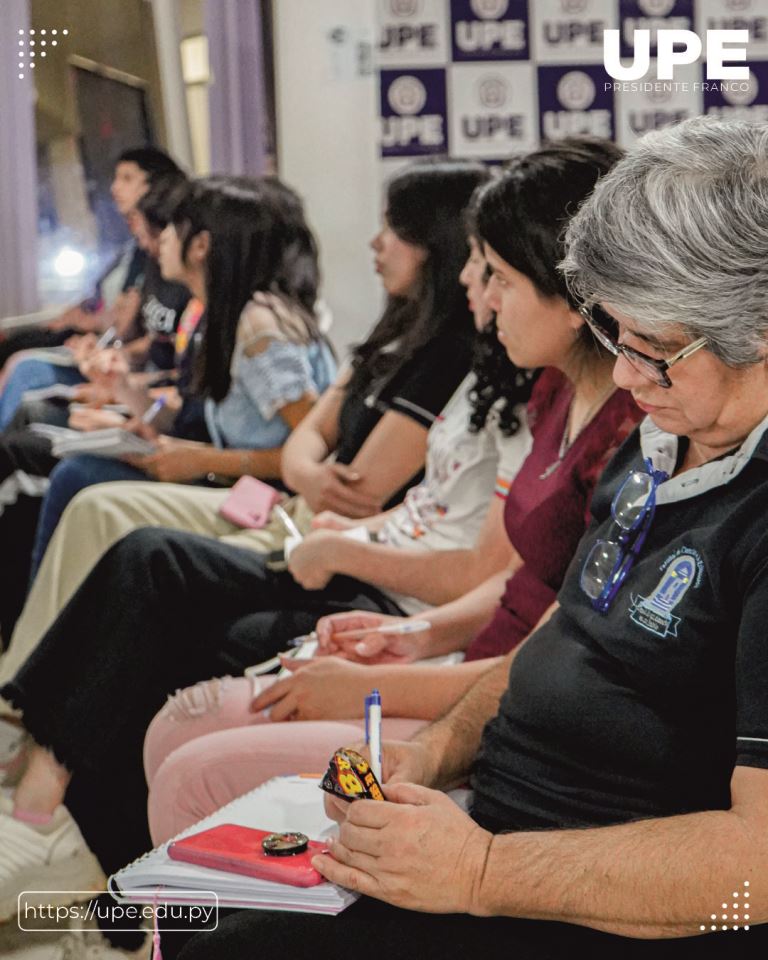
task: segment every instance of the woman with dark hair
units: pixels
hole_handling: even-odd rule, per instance
[[[112,411],[84,410],[53,402],[29,401],[20,406],[8,428],[0,434],[0,540],[3,544],[6,573],[0,585],[0,632],[8,641],[22,606],[29,582],[30,560],[41,503],[49,484],[49,475],[60,463],[52,453],[52,440],[31,425],[39,422],[79,429],[94,429],[123,422],[123,417]],[[144,387],[125,399],[136,415],[152,402],[147,397],[147,386],[152,380],[169,375],[174,364],[173,337],[190,301],[190,293],[184,285],[163,279],[156,261],[159,235],[185,186],[177,177],[157,180],[140,201],[136,215],[142,222],[136,232],[147,255],[137,322],[122,333],[133,338],[120,351],[122,363],[129,354],[138,368],[133,377],[142,380]],[[98,366],[116,351],[98,348],[82,366],[82,378],[98,379]],[[129,466],[115,462],[120,471],[130,471]],[[84,387],[93,388],[95,383],[89,382]]]
[[[228,670],[238,670],[281,649],[287,630],[280,623],[285,611],[307,623],[315,621],[317,596],[303,591],[286,572],[274,573],[259,554],[188,533],[143,529],[126,537],[103,557],[26,662],[57,672],[59,691],[78,692],[66,697],[71,715],[39,687],[50,718],[27,729],[42,747],[33,746],[12,815],[0,815],[0,831],[6,825],[32,857],[17,869],[38,871],[41,880],[55,868],[59,850],[70,854],[72,875],[81,864],[87,881],[91,866],[78,849],[76,820],[105,869],[111,871],[141,851],[149,841],[146,819],[146,785],[140,751],[147,725],[172,690]],[[402,239],[387,223],[373,243],[381,276],[403,325],[392,325],[379,352],[355,358],[351,377],[321,399],[303,461],[322,474],[330,449],[347,466],[346,483],[356,493],[354,475],[359,469],[364,495],[374,502],[389,501],[423,466],[427,430],[467,372],[471,358],[471,316],[456,277],[466,252],[462,215],[475,187],[488,176],[481,166],[466,164],[432,165],[415,177],[403,174],[414,203],[413,239],[423,240],[423,247]],[[341,579],[323,612],[370,604],[372,609],[401,613],[398,605],[367,584]],[[439,283],[443,257],[457,267],[448,292],[432,290],[433,309],[442,311],[437,321],[423,311],[423,268],[430,263],[430,283]],[[203,263],[207,253],[205,231],[187,240],[187,261]],[[436,186],[430,194],[434,224],[423,221],[416,199],[425,181]],[[263,630],[238,632],[238,620],[261,607],[264,611]],[[157,536],[165,540],[176,559],[155,561]],[[18,873],[2,877],[1,903]],[[408,203],[399,195],[395,207],[407,215]],[[116,580],[115,555],[125,555]],[[61,805],[65,793],[73,819]],[[186,545],[176,554],[178,539]]]
[[[83,342],[76,339],[82,334],[99,334],[111,325],[119,328],[119,334],[134,321],[139,302],[136,295],[146,263],[146,254],[133,238],[98,279],[89,295],[77,305],[67,309],[47,325],[0,333],[0,426],[5,427],[9,424],[25,390],[46,388],[56,383],[69,384],[80,382],[67,350],[58,351],[63,365],[50,363],[50,349]],[[134,235],[135,209],[140,198],[163,181],[185,181],[186,177],[170,156],[154,146],[125,150],[115,159],[111,193],[117,213],[124,218],[130,232]],[[22,363],[24,367],[8,390],[12,365],[16,370]],[[46,352],[35,354],[41,348]]]
[[[33,577],[64,508],[80,489],[102,481],[138,479],[145,473],[151,480],[198,481],[210,476],[236,477],[247,474],[275,480],[280,476],[281,449],[286,439],[331,381],[336,368],[332,352],[318,328],[314,312],[319,280],[316,246],[296,193],[275,179],[233,181],[220,177],[195,183],[175,211],[160,239],[160,263],[164,277],[185,283],[205,306],[201,343],[196,350],[190,393],[205,400],[205,422],[212,442],[207,444],[157,434],[158,452],[132,460],[133,466],[88,456],[70,458],[55,468],[42,508],[34,550]],[[129,370],[111,368],[113,378],[126,377]]]
[[[282,504],[302,531],[309,529],[313,512],[330,509],[348,517],[370,516],[401,501],[406,489],[419,480],[425,459],[427,431],[469,370],[472,353],[473,320],[457,277],[467,254],[464,214],[473,192],[489,175],[477,164],[435,163],[408,169],[397,175],[388,186],[385,223],[372,242],[378,272],[388,297],[384,312],[367,340],[354,349],[352,362],[293,432],[282,449],[281,470],[285,483],[299,494]],[[281,549],[287,532],[276,516],[261,530],[240,530],[218,513],[228,491],[174,484],[102,486],[81,492],[69,507],[43,560],[42,544],[50,526],[45,512],[35,556],[36,562],[43,561],[8,652],[0,661],[0,680],[10,679],[102,555],[121,537],[141,526],[162,526],[216,537],[219,541],[265,553]],[[200,236],[181,220],[174,232],[174,246],[183,241],[188,261],[199,259]],[[148,465],[157,480],[175,480],[172,446]],[[311,286],[312,273],[297,246],[289,250],[297,287]],[[55,473],[51,501],[66,477],[78,478],[76,467],[63,463]],[[218,428],[209,398],[206,411],[212,432]],[[167,268],[175,271],[180,253]]]
[[[328,855],[313,858],[313,865],[328,879],[366,895],[335,919],[241,910],[181,952],[184,960],[247,956],[255,943],[261,955],[338,957],[339,945],[375,939],[377,954],[395,960],[421,957],[535,960],[584,956],[596,960],[703,960],[765,957],[768,940],[768,697],[768,537],[762,521],[768,508],[768,127],[761,123],[699,116],[645,135],[604,178],[568,224],[562,268],[593,336],[615,356],[614,379],[648,414],[610,463],[593,496],[590,528],[578,547],[559,594],[557,611],[517,652],[484,675],[456,708],[411,742],[382,748],[387,802],[327,803],[341,827]],[[468,815],[441,792],[471,776],[473,795]],[[519,342],[511,322],[504,328],[508,345]]]
[[[490,664],[523,641],[553,603],[586,521],[591,493],[604,466],[642,414],[627,394],[612,387],[610,353],[594,346],[571,315],[571,305],[558,277],[564,222],[622,154],[610,143],[575,141],[543,149],[512,165],[509,172],[481,189],[477,200],[470,259],[463,274],[471,303],[495,310],[493,327],[506,352],[507,382],[518,375],[523,348],[529,365],[544,366],[528,404],[534,443],[518,473],[494,501],[472,550],[461,550],[424,538],[422,550],[403,549],[403,539],[389,522],[374,524],[383,534],[381,543],[359,543],[327,529],[312,533],[291,555],[289,569],[305,588],[330,588],[345,574],[375,584],[410,616],[405,620],[366,609],[323,617],[316,626],[322,651],[350,659],[322,655],[284,679],[223,678],[197,685],[174,696],[153,721],[145,743],[145,764],[150,785],[149,813],[154,842],[161,842],[272,775],[322,768],[337,745],[357,741],[363,732],[362,704],[373,686],[382,693],[385,736],[402,741],[450,708]],[[490,247],[490,236],[505,255],[503,279],[529,296],[514,309],[498,292],[502,280],[495,272],[484,292],[485,253],[501,273],[500,251]],[[409,623],[426,619],[430,629],[394,637],[376,632],[383,623]],[[406,663],[465,650],[467,663],[457,667]],[[484,372],[499,367],[495,357],[480,365],[478,383],[486,401],[493,399]],[[574,423],[573,412],[583,391],[592,399]],[[454,441],[448,468],[461,458],[461,445]],[[405,503],[418,524],[418,496]],[[258,630],[264,621],[262,612],[253,616],[250,630]],[[524,346],[509,342],[513,322]],[[341,526],[337,518],[320,519],[327,526]],[[537,193],[546,194],[548,200],[534,203]],[[441,524],[450,527],[450,511]]]
[[[592,492],[603,467],[642,416],[629,394],[613,385],[611,352],[595,344],[557,269],[564,253],[563,228],[598,182],[621,157],[621,151],[608,142],[563,142],[514,160],[501,178],[488,184],[479,198],[476,229],[491,273],[484,300],[495,313],[499,339],[515,365],[542,368],[527,409],[533,437],[532,450],[512,483],[503,511],[509,542],[506,567],[461,598],[416,614],[430,623],[429,631],[395,636],[375,632],[389,618],[366,611],[323,619],[317,625],[321,647],[358,660],[381,660],[383,665],[371,667],[320,658],[263,691],[250,706],[255,711],[271,705],[272,714],[287,718],[335,716],[374,685],[381,689],[383,710],[391,716],[431,719],[441,716],[483,675],[502,663],[504,654],[519,645],[551,609],[586,523]],[[319,942],[322,956],[329,957],[347,927],[356,930],[355,917],[373,913],[365,898],[337,918],[293,917],[289,926],[273,913],[239,913],[226,919],[218,932],[196,937],[186,951],[191,957],[233,955],[245,929],[267,954],[280,947],[298,956]],[[336,726],[336,747],[360,736],[355,724],[310,724],[293,722],[252,727],[242,732],[266,750],[245,754],[254,783],[275,772],[296,771],[294,763],[312,730],[322,727],[327,749]],[[228,774],[209,753],[207,771],[196,770],[190,755],[177,786],[201,801],[207,788],[214,802]],[[409,668],[402,663],[466,647],[470,662],[449,668],[423,664]],[[336,567],[349,563],[365,576],[365,544],[353,544]],[[412,956],[394,925],[379,931],[391,949]],[[449,891],[464,860],[459,852],[445,881]],[[216,735],[223,760],[229,730]],[[177,946],[172,935],[164,945],[165,956],[173,956]],[[433,845],[434,837],[413,838],[409,842]],[[326,681],[309,684],[305,678],[313,672]],[[430,953],[424,937],[420,939],[419,950]],[[313,766],[327,762],[328,750]],[[420,725],[411,719],[410,734]],[[169,708],[179,718],[177,702]]]

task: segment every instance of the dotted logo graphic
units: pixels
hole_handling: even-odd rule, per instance
[[[676,0],[638,0],[638,5],[642,13],[650,17],[665,17],[671,12],[675,5]]]
[[[509,5],[509,0],[470,0],[470,5],[472,10],[477,17],[481,19],[500,19],[507,12]]]
[[[726,5],[731,11],[738,12],[744,12],[750,9],[752,5],[752,0],[726,0]]]
[[[69,31],[65,29],[41,29],[37,31],[33,28],[26,31],[22,29],[18,29],[18,80],[24,80],[27,69],[35,69],[38,62],[42,59],[46,58],[49,51],[58,46],[60,39],[69,35]]]
[[[730,913],[728,902],[722,902],[721,907],[722,913],[712,913],[710,917],[710,924],[701,924],[699,928],[701,932],[713,931],[740,930],[749,931],[749,927],[751,906],[750,902],[749,881],[744,881],[741,891],[733,891],[730,903]]]
[[[557,97],[562,106],[570,110],[584,110],[591,106],[596,96],[596,90],[595,85],[589,75],[581,71],[569,71],[559,81],[557,87]]]

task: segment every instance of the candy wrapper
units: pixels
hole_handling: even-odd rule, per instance
[[[382,790],[367,760],[355,751],[343,749],[335,752],[321,784],[321,789],[348,801],[363,799],[384,800]]]

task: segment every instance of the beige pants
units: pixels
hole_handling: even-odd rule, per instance
[[[68,506],[52,539],[13,635],[8,651],[0,659],[0,684],[9,681],[32,652],[68,601],[105,552],[122,537],[141,527],[165,527],[204,535],[228,544],[265,553],[282,548],[287,533],[276,516],[261,530],[243,530],[219,516],[218,509],[231,491],[175,484],[144,482],[115,482],[96,485],[80,492]],[[313,513],[302,496],[286,500],[283,505],[303,534],[309,530]],[[7,712],[9,707],[0,700],[0,712]]]

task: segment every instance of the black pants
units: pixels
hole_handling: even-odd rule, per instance
[[[0,339],[0,367],[2,367],[13,354],[21,350],[40,348],[49,348],[63,345],[70,336],[79,332],[75,329],[71,328],[61,331],[51,331],[46,328],[35,327],[8,333]]]
[[[418,913],[397,908],[363,897],[336,918],[264,911],[239,911],[221,919],[217,931],[192,936],[168,933],[161,935],[164,960],[255,960],[259,958],[310,958],[314,960],[339,960],[349,955],[389,960],[569,960],[580,957],[589,960],[755,960],[766,957],[768,926],[672,940],[638,940],[619,937],[576,926],[552,922]]]
[[[58,463],[51,453],[51,444],[49,440],[30,431],[26,425],[37,422],[65,425],[68,417],[68,407],[47,402],[23,403],[8,428],[0,436],[0,632],[6,648],[24,603],[28,587],[33,546],[43,491],[40,485]]]
[[[325,591],[305,591],[286,573],[270,573],[260,555],[196,535],[147,527],[127,536],[105,554],[12,682],[1,689],[0,694],[22,710],[25,726],[39,744],[52,748],[58,759],[73,773],[65,802],[106,873],[111,873],[150,848],[146,814],[147,792],[142,764],[142,744],[149,722],[173,690],[218,675],[235,674],[285,648],[287,639],[310,631],[322,615],[356,608],[400,615],[400,608],[376,590],[351,578],[336,577]]]

